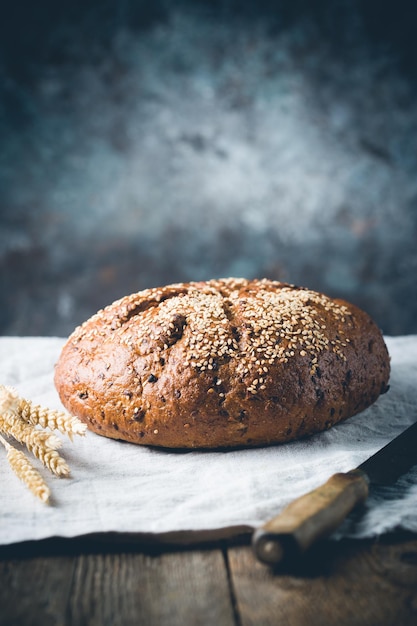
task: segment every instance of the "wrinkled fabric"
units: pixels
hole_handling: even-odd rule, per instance
[[[170,451],[140,446],[108,439],[89,432],[85,437],[75,437],[73,443],[62,435],[63,445],[61,452],[72,469],[70,478],[56,478],[34,460],[52,491],[51,505],[47,506],[38,501],[13,473],[6,459],[6,451],[0,446],[1,499],[0,520],[0,544],[52,537],[74,537],[92,533],[150,533],[159,536],[203,537],[230,535],[259,526],[296,497],[316,487],[336,471],[348,471],[360,463],[417,420],[417,335],[385,338],[391,357],[392,371],[389,390],[372,407],[325,432],[301,441],[263,448],[225,451]],[[14,386],[23,397],[50,408],[62,408],[53,383],[54,365],[65,340],[60,338],[31,338],[1,337],[0,342],[0,383]],[[334,537],[370,537],[398,528],[417,531],[417,466],[392,485],[373,490],[366,504],[345,521]]]

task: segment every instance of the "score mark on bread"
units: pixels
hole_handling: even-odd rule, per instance
[[[55,384],[65,407],[87,423],[90,429],[101,435],[142,444],[178,448],[212,448],[280,443],[321,431],[369,406],[388,388],[389,357],[381,332],[367,314],[353,305],[304,288],[269,280],[229,279],[184,283],[143,291],[125,297],[100,311],[75,330],[65,345],[55,370]]]

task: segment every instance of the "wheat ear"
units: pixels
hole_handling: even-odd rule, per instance
[[[50,491],[39,472],[34,468],[23,452],[19,451],[10,444],[0,435],[0,441],[7,451],[7,459],[12,469],[19,479],[22,480],[35,496],[39,498],[43,503],[48,503],[50,496]]]
[[[64,460],[56,451],[63,443],[53,434],[36,430],[24,422],[19,418],[14,417],[11,413],[0,416],[0,431],[13,437],[17,441],[25,445],[30,452],[44,464],[50,471],[59,476],[68,476],[70,472],[69,468]]]
[[[51,430],[57,430],[66,435],[72,440],[73,435],[84,435],[86,431],[87,426],[77,418],[65,412],[57,410],[53,410],[35,405],[30,400],[22,399],[19,400],[18,411],[23,420],[34,425],[39,425],[43,428],[47,427]]]
[[[10,411],[14,412],[17,410],[20,399],[17,392],[13,387],[0,384],[0,414],[5,413]]]
[[[10,412],[0,415],[0,430],[13,436],[16,440],[25,445],[26,445],[27,449],[35,454],[34,449],[39,446],[54,450],[59,449],[62,445],[62,441],[53,433],[37,430],[25,422],[18,416]]]
[[[85,435],[86,425],[76,418],[62,411],[48,409],[34,404],[30,401],[20,397],[14,388],[0,384],[0,432],[7,436],[11,436],[18,442],[25,445],[28,450],[43,463],[43,465],[56,475],[62,477],[68,476],[70,472],[69,467],[63,458],[58,454],[57,450],[62,444],[61,440],[53,433],[40,430],[35,426],[57,430],[68,436],[72,440],[73,435]],[[30,463],[25,454],[12,446],[0,434],[1,442],[7,449],[9,463],[16,473],[39,498],[46,502],[49,497],[49,491],[41,476]]]

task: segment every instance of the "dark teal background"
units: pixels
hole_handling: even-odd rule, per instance
[[[128,293],[166,283],[226,276],[265,277],[297,283],[348,299],[369,311],[386,334],[417,333],[417,146],[416,3],[364,1],[195,2],[51,1],[2,3],[0,29],[0,333],[12,335],[65,335],[99,308]]]

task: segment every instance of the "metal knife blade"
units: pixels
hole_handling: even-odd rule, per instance
[[[371,484],[389,484],[393,483],[401,476],[417,463],[417,422],[408,428],[364,462],[358,466],[358,469],[364,472],[367,476]]]
[[[293,501],[279,514],[254,532],[252,544],[257,558],[266,564],[275,565],[302,554],[308,550],[316,541],[325,537],[335,530],[355,507],[365,501],[369,493],[369,485],[391,484],[417,463],[417,421],[355,469],[348,472],[335,474],[323,485]]]

